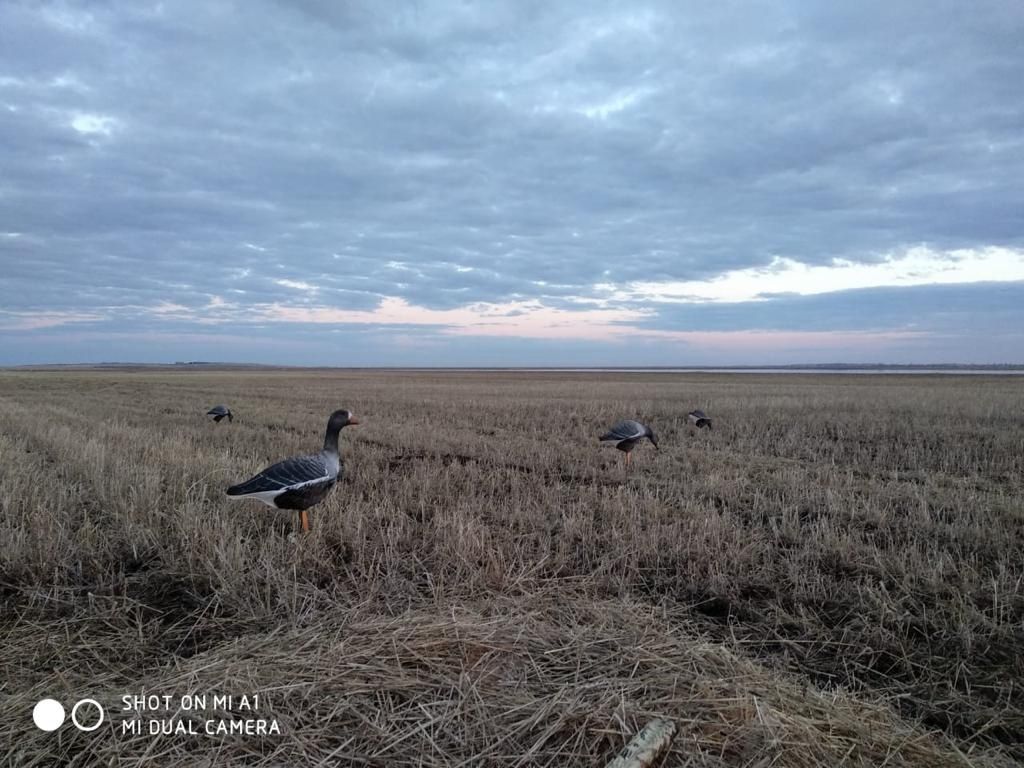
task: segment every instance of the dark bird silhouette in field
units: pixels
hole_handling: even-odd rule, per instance
[[[233,416],[231,410],[225,405],[216,405],[208,411],[206,415],[211,416],[213,421],[218,423],[226,417],[231,423],[233,420]]]
[[[648,426],[633,420],[623,420],[615,425],[607,432],[599,438],[599,442],[612,443],[619,450],[625,452],[625,464],[628,469],[631,459],[631,453],[641,440],[647,437],[657,450],[658,442],[655,434]]]
[[[699,429],[702,428],[706,428],[710,430],[712,427],[712,420],[701,410],[694,410],[688,413],[689,422]]]
[[[316,454],[289,458],[272,465],[245,482],[229,487],[226,492],[229,497],[238,499],[247,498],[256,499],[276,509],[298,511],[301,531],[309,531],[309,522],[306,510],[322,501],[342,476],[344,467],[338,448],[340,432],[344,427],[361,423],[348,410],[337,410],[331,414],[328,422],[322,451]]]

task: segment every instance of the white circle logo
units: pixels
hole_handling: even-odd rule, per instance
[[[54,699],[48,698],[44,698],[34,706],[32,714],[35,725],[40,729],[44,731],[54,731],[60,727],[65,719],[65,710],[61,703]]]
[[[93,731],[100,727],[104,720],[104,711],[102,707],[96,700],[90,698],[86,698],[77,702],[72,709],[71,718],[73,723],[79,730],[87,732]],[[79,708],[84,704],[90,704],[95,707],[98,712],[98,718],[95,723],[88,725],[83,725],[78,718],[78,714]],[[61,712],[63,718],[63,708]]]

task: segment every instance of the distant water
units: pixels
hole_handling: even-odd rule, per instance
[[[503,371],[507,370],[527,372],[626,373],[660,373],[683,374],[706,373],[767,374],[894,375],[1024,375],[1024,370],[1014,369],[912,368],[887,368],[883,369],[857,368],[842,369],[834,368],[641,368],[611,368],[593,367],[561,368],[463,368],[457,370],[480,371]]]

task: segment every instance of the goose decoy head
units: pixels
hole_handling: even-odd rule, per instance
[[[646,430],[646,435],[655,448],[660,450],[658,444],[658,440],[654,432],[648,427]]]
[[[347,426],[356,425],[361,423],[350,411],[344,409],[340,409],[331,414],[328,425],[328,430],[339,430]]]

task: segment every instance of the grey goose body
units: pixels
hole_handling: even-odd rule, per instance
[[[648,426],[634,420],[623,420],[614,425],[611,429],[599,438],[600,442],[613,444],[619,450],[626,453],[626,465],[629,466],[631,451],[646,437],[658,449],[657,437]]]
[[[208,410],[206,415],[211,416],[214,422],[220,423],[219,422],[226,417],[230,422],[233,421],[233,416],[231,410],[225,405],[222,404],[213,406],[210,410]]]
[[[278,509],[301,510],[307,509],[322,500],[343,474],[343,464],[337,454],[330,456],[322,452],[318,454],[290,458],[274,464],[245,482],[229,487],[226,492],[228,496],[254,498]]]
[[[691,424],[692,424],[698,428],[703,428],[712,429],[712,420],[701,410],[694,409],[688,413],[688,418]]]

